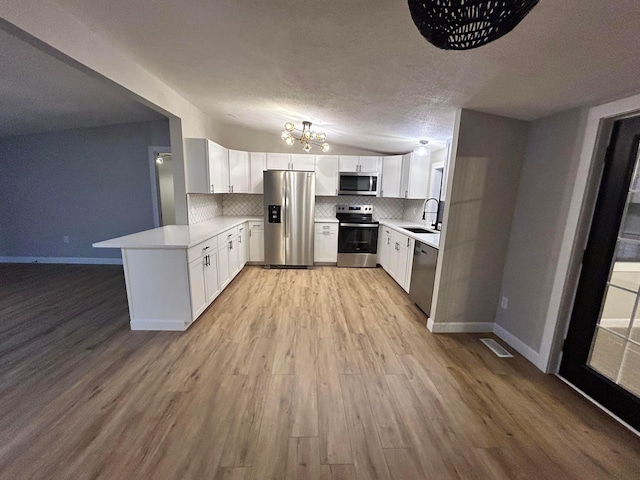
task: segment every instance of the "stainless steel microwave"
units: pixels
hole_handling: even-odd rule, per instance
[[[338,193],[341,195],[363,195],[378,196],[379,186],[379,174],[376,172],[339,172],[339,189]]]

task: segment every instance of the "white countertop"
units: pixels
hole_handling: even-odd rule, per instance
[[[169,225],[99,242],[92,244],[96,248],[122,248],[126,249],[169,248],[189,248],[214,236],[228,229],[249,221],[263,220],[263,217],[256,217],[222,216],[211,220],[192,225]]]
[[[333,217],[325,217],[327,218],[320,217],[316,217],[315,220],[316,223],[339,223],[339,221],[337,218]]]
[[[424,225],[400,219],[380,219],[379,221],[381,225],[387,226],[401,233],[421,242],[439,249],[440,233],[427,234],[414,233],[400,227],[413,227],[431,229]]]

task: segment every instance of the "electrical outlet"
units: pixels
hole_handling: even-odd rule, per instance
[[[508,298],[504,296],[503,296],[501,300],[501,307],[502,309],[507,310],[508,306]]]
[[[63,243],[68,244],[70,241],[70,237],[68,236],[63,236]]]

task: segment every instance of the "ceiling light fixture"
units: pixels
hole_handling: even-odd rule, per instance
[[[171,154],[169,153],[157,153],[156,156],[155,161],[157,165],[161,165],[164,164],[164,159],[167,158],[171,159]]]
[[[426,155],[428,151],[428,147],[429,141],[427,140],[420,140],[418,144],[415,146],[414,151],[419,155]]]
[[[285,123],[284,129],[281,133],[281,137],[288,145],[292,145],[297,141],[301,143],[305,152],[310,152],[312,145],[320,147],[323,153],[329,151],[329,144],[325,142],[326,138],[326,134],[323,132],[318,132],[311,130],[312,123],[308,121],[302,121],[303,128],[299,129],[295,127],[294,123],[290,122]]]
[[[408,0],[411,16],[420,33],[431,43],[439,48],[447,50],[464,50],[476,48],[491,42],[508,33],[523,20],[526,15],[536,6],[539,0]]]

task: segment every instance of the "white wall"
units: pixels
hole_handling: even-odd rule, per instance
[[[495,317],[517,192],[524,156],[529,125],[525,122],[463,109],[458,116],[454,139],[455,144],[450,165],[444,223],[438,262],[438,268],[429,328],[434,332],[463,331],[492,331]]]
[[[54,258],[121,258],[118,250],[92,248],[91,243],[155,227],[154,226],[148,146],[169,144],[169,121],[157,121],[109,126],[30,135],[0,138],[0,257]],[[63,243],[63,236],[69,236],[69,243]]]
[[[587,109],[575,109],[532,122],[518,194],[500,294],[508,298],[508,309],[498,308],[496,317],[497,333],[515,346],[536,364],[540,363],[539,355],[551,296],[554,277],[560,257],[560,251],[582,144],[582,133],[586,123]]]

